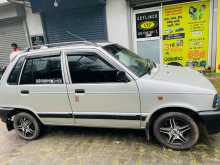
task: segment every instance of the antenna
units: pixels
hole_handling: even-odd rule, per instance
[[[94,45],[98,45],[96,43],[89,41],[84,38],[83,38],[78,35],[71,33],[73,32],[67,31],[66,32],[66,33],[73,37],[74,37],[81,40],[82,41],[84,41]]]

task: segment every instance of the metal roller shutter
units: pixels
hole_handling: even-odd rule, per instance
[[[23,23],[22,18],[14,18],[16,19],[3,20],[5,21],[0,21],[0,66],[1,66],[8,63],[9,61],[9,55],[11,51],[11,43],[15,42],[16,43],[17,43],[20,48],[23,49],[28,47],[26,36]]]
[[[88,40],[106,40],[107,38],[106,25],[106,15],[105,6],[101,5],[103,6],[98,6],[90,8],[62,10],[64,11],[60,12],[46,13],[42,14],[44,19],[44,25],[47,37],[48,43],[66,42],[69,41],[79,40],[68,34],[66,31],[69,31],[79,36]]]

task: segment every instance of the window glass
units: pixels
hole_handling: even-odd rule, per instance
[[[94,83],[113,82],[117,82],[117,70],[97,55],[93,53],[89,53],[85,54],[79,54],[69,55],[68,57],[68,61],[70,73],[71,75],[72,83]]]
[[[18,83],[22,67],[25,60],[25,57],[20,57],[14,67],[9,77],[7,82],[8,82],[9,85],[18,85]]]
[[[132,52],[129,50],[122,47],[118,45],[109,45],[102,47],[115,58],[129,69],[135,74],[140,77],[146,74],[151,74],[152,69],[156,67],[156,64],[152,61],[148,59],[145,59]]]
[[[27,60],[21,77],[21,81],[20,84],[61,84],[63,83],[61,65],[61,57],[59,56],[53,56],[51,57],[33,58]]]

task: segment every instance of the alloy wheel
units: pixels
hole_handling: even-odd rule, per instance
[[[189,149],[193,147],[197,142],[199,138],[199,128],[197,124],[189,115],[179,112],[168,112],[159,116],[155,121],[153,125],[153,131],[154,135],[158,142],[167,147],[173,149],[180,150]]]
[[[14,117],[14,122],[13,120],[14,127],[16,131],[20,137],[26,140],[32,140],[37,138],[38,137],[39,137],[41,130],[41,125],[35,117],[30,114],[25,112],[23,112],[16,114]]]
[[[22,118],[18,121],[18,130],[23,136],[27,137],[31,137],[33,136],[35,132],[35,128],[33,122],[27,118],[24,117]]]
[[[167,141],[167,143],[171,144],[172,145],[180,145],[184,144],[188,142],[191,136],[191,128],[190,124],[180,120],[173,118],[171,118],[165,121],[164,122],[160,128],[160,134],[161,132],[163,138]],[[163,135],[165,135],[167,136],[163,136]]]

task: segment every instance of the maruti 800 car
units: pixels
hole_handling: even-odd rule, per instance
[[[141,129],[146,131],[148,139],[155,138],[161,145],[178,150],[189,149],[197,143],[203,128],[209,133],[216,133],[220,131],[220,99],[215,88],[203,75],[196,71],[186,68],[156,64],[151,60],[142,58],[131,51],[116,44],[105,43],[76,42],[63,45],[48,45],[47,48],[27,51],[22,53],[9,65],[2,78],[0,84],[0,117],[9,130],[15,129],[19,136],[27,140],[32,140],[38,138],[45,125],[72,126],[119,128]]]

